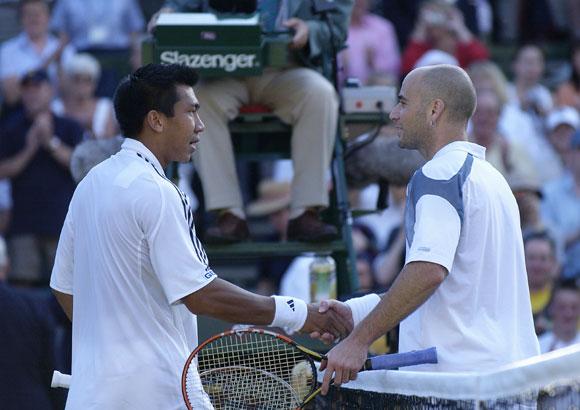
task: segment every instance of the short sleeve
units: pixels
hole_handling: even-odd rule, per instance
[[[172,304],[207,285],[216,277],[215,273],[209,268],[206,254],[195,232],[192,213],[185,195],[169,182],[160,184],[157,197],[150,197],[142,202],[138,213],[149,249],[152,266],[165,292],[168,302]]]
[[[73,218],[70,206],[60,234],[54,265],[51,276],[50,287],[60,292],[73,295],[74,269],[74,233]]]
[[[461,221],[457,211],[446,199],[436,195],[423,195],[418,201],[415,208],[415,219],[413,239],[407,253],[406,263],[414,261],[422,261],[436,263],[445,267],[449,272],[452,266],[459,240],[461,229]]]

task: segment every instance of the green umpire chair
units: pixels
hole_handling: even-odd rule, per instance
[[[260,75],[264,66],[281,67],[286,63],[288,38],[282,34],[279,38],[263,38],[257,19],[255,24],[246,22],[240,25],[219,23],[207,24],[198,20],[187,22],[181,18],[161,15],[153,38],[143,42],[142,53],[144,62],[183,63],[198,69],[201,76]],[[342,137],[345,121],[358,121],[355,117],[341,117],[338,129],[332,163],[332,189],[330,204],[323,216],[326,222],[335,224],[340,234],[337,240],[325,243],[285,242],[278,243],[266,242],[248,242],[226,245],[207,245],[206,250],[211,260],[220,260],[300,255],[307,253],[330,255],[334,258],[337,268],[337,292],[339,296],[349,294],[358,289],[358,275],[356,271],[356,262],[351,233],[352,219],[348,201],[343,155],[345,141]],[[291,127],[283,123],[267,109],[256,112],[243,112],[229,125],[237,158],[261,161],[290,157]],[[234,61],[237,68],[232,71]]]

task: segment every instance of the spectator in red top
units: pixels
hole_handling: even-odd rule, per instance
[[[489,53],[487,49],[467,28],[464,23],[463,15],[457,8],[442,0],[431,0],[424,3],[420,11],[419,16],[412,34],[402,56],[402,70],[403,74],[410,72],[419,58],[430,49],[438,49],[446,52],[456,57],[461,67],[465,68],[475,61],[488,59]]]

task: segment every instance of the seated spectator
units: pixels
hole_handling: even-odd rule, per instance
[[[516,143],[525,148],[536,170],[542,184],[558,176],[561,171],[557,156],[544,135],[543,130],[539,128],[530,114],[522,110],[515,104],[509,102],[508,93],[508,83],[505,76],[496,64],[492,62],[485,61],[475,63],[469,67],[468,72],[474,84],[477,94],[486,91],[493,91],[498,97],[503,108],[499,119],[498,130],[508,141]]]
[[[50,77],[52,83],[56,88],[57,82],[57,71],[60,64],[69,60],[74,53],[74,49],[61,42],[49,32],[50,9],[47,0],[20,0],[18,4],[18,12],[23,29],[19,35],[3,43],[0,48],[0,77],[2,93],[4,98],[4,103],[9,106],[16,104],[20,99],[20,79],[29,71],[40,69],[46,69]]]
[[[284,122],[292,125],[292,157],[294,172],[290,210],[287,234],[289,240],[319,242],[331,240],[339,234],[336,227],[321,220],[318,214],[319,209],[328,206],[329,198],[326,176],[332,156],[338,117],[338,98],[332,84],[312,67],[318,67],[333,49],[340,49],[346,39],[352,2],[342,0],[334,2],[335,11],[329,15],[335,30],[332,37],[324,20],[313,12],[310,2],[300,1],[293,2],[292,13],[288,15],[288,8],[281,8],[275,19],[266,7],[268,2],[260,3],[264,31],[293,30],[294,34],[289,46],[294,52],[294,63],[283,69],[268,68],[261,76],[208,79],[200,83],[196,90],[197,95],[203,106],[200,114],[206,126],[204,142],[193,157],[203,186],[206,209],[217,212],[217,223],[206,230],[206,242],[227,243],[242,241],[249,239],[249,231],[243,208],[243,200],[238,181],[228,121],[236,117],[241,106],[249,103],[266,105]],[[163,10],[190,12],[208,11],[204,1],[167,1]],[[301,62],[308,62],[310,67],[301,66]]]
[[[98,94],[111,97],[121,77],[130,72],[132,56],[140,50],[138,43],[145,28],[145,21],[141,9],[137,0],[58,0],[53,11],[51,23],[51,29],[58,34],[63,41],[69,41],[77,50],[90,53],[100,61],[102,70],[101,81]]]
[[[343,67],[343,78],[355,77],[359,79],[363,85],[368,85],[371,77],[375,83],[386,84],[394,84],[398,82],[400,67],[400,53],[395,30],[392,24],[388,20],[369,12],[369,0],[355,0],[348,33],[347,48],[341,52],[340,56]]]
[[[11,178],[13,206],[11,223],[7,235],[9,252],[12,264],[9,280],[31,284],[46,283],[53,264],[58,239],[75,185],[69,170],[69,166],[72,149],[82,139],[82,127],[72,120],[52,114],[49,107],[54,93],[45,70],[31,72],[22,78],[21,85],[24,110],[20,113],[14,115],[6,123],[2,131],[0,149],[0,178]]]
[[[559,268],[555,255],[556,249],[554,240],[544,232],[532,232],[524,237],[524,249],[529,288],[533,315],[536,334],[541,335],[549,328],[550,322],[547,308],[551,298],[555,279],[557,276]]]
[[[571,142],[573,134],[580,129],[580,115],[575,108],[565,106],[559,107],[550,112],[546,119],[546,128],[548,132],[548,139],[553,149],[557,154],[560,166],[564,167],[571,150]],[[563,169],[558,176],[562,176]]]
[[[550,314],[553,320],[553,324],[552,329],[539,337],[540,349],[542,353],[546,353],[558,349],[580,343],[580,333],[577,326],[580,322],[580,291],[577,284],[573,281],[565,281],[556,287],[553,292],[552,300],[549,307]]]
[[[508,87],[508,95],[509,101],[515,104],[522,110],[531,114],[538,122],[538,126],[541,126],[542,118],[553,108],[553,103],[550,91],[545,86],[541,84],[544,74],[545,63],[543,51],[536,45],[529,44],[521,47],[516,51],[512,67],[514,74],[514,82]]]
[[[557,86],[554,95],[555,104],[558,106],[570,106],[576,108],[576,110],[580,111],[580,40],[573,44],[570,60],[570,74],[568,78]]]
[[[544,189],[543,215],[547,223],[554,228],[564,246],[565,259],[562,276],[566,278],[580,278],[580,160],[580,132],[576,131],[571,140],[570,151],[566,157],[566,171],[562,177],[546,185]]]
[[[501,135],[498,130],[499,120],[502,107],[498,96],[491,91],[482,91],[477,94],[477,107],[471,121],[472,127],[469,137],[470,140],[486,148],[486,160],[492,164],[507,180],[515,176],[535,178],[536,172],[524,148],[515,143],[508,140]]]
[[[118,127],[116,123],[112,101],[106,97],[96,97],[95,92],[100,74],[100,63],[88,53],[79,53],[73,57],[62,66],[62,97],[52,102],[52,109],[56,114],[73,118],[84,127],[86,138],[100,139],[113,137],[118,134]]]
[[[520,215],[521,226],[524,236],[528,233],[536,231],[550,231],[541,215],[541,203],[543,196],[539,179],[531,175],[514,175],[507,179],[517,202]]]
[[[420,10],[412,35],[403,53],[402,62],[402,73],[405,74],[411,71],[420,57],[430,49],[436,49],[444,51],[456,57],[461,67],[466,68],[472,63],[478,60],[486,60],[490,55],[484,44],[477,40],[464,24],[462,13],[448,2],[439,0],[431,0],[424,3]]]

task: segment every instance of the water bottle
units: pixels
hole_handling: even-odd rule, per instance
[[[311,302],[318,302],[329,299],[336,299],[337,294],[336,277],[336,265],[334,259],[328,255],[321,255],[316,257],[310,265],[310,296]]]

